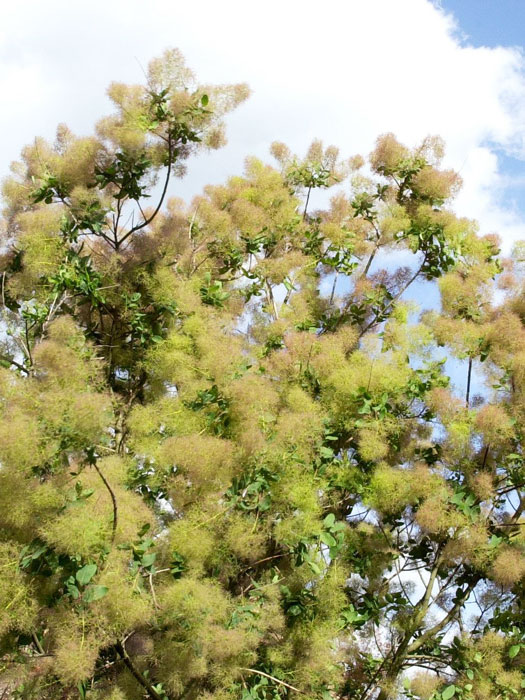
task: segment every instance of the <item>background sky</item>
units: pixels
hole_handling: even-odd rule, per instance
[[[254,96],[228,119],[229,146],[215,154],[199,156],[190,166],[188,177],[174,184],[170,193],[189,198],[209,182],[216,183],[242,170],[244,158],[251,153],[267,159],[271,141],[283,140],[301,155],[315,136],[340,147],[343,155],[368,154],[378,134],[391,130],[408,145],[414,145],[430,132],[440,134],[447,142],[447,164],[461,172],[465,186],[454,207],[460,214],[479,220],[481,233],[499,232],[508,251],[515,240],[525,239],[525,206],[522,194],[525,182],[525,59],[520,36],[525,19],[525,0],[322,0],[265,0],[264,4],[235,0],[196,0],[192,3],[175,0],[45,0],[22,0],[17,4],[0,2],[0,176],[4,177],[23,146],[39,134],[53,140],[57,123],[66,122],[76,133],[89,133],[95,121],[112,108],[104,92],[110,81],[141,82],[147,61],[169,47],[179,47],[202,82],[249,82]]]
[[[476,46],[511,46],[522,47],[524,39],[525,7],[523,0],[443,0],[434,3],[447,11],[452,12],[458,23],[460,32],[466,41]]]

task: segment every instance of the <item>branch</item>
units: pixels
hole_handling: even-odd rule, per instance
[[[466,395],[465,400],[467,410],[469,407],[470,399],[471,377],[472,372],[473,360],[472,356],[469,356],[467,379]]]
[[[113,544],[115,538],[117,525],[117,517],[118,513],[116,497],[111,487],[105,477],[101,471],[98,467],[95,461],[93,461],[92,464],[102,480],[111,497],[113,509],[112,535],[111,542]]]
[[[168,167],[165,181],[162,193],[160,199],[156,208],[150,217],[144,220],[142,223],[132,227],[124,237],[120,239],[115,247],[116,250],[134,233],[146,227],[157,215],[163,203],[167,190],[171,174],[172,160],[172,144],[170,139],[168,146]]]
[[[376,247],[369,257],[365,268],[362,276],[365,277],[368,273],[373,260],[374,260],[377,250],[377,245]]]
[[[307,215],[307,210],[309,202],[312,186],[309,186],[307,193],[307,195],[304,209],[303,214],[303,220],[305,220]]]
[[[273,308],[273,312],[274,318],[275,320],[279,320],[279,317],[273,294],[273,292],[270,284],[266,278],[265,282],[267,291],[267,297]]]
[[[46,655],[45,651],[42,646],[35,631],[34,630],[31,632],[33,641],[39,653],[39,655]]]
[[[415,607],[418,611],[416,615],[416,628],[424,618],[428,609],[432,592],[437,576],[439,567],[441,563],[441,556],[439,553],[435,560],[425,592],[421,599],[417,602]]]
[[[457,612],[463,605],[465,601],[479,581],[475,581],[474,583],[470,584],[462,598],[455,603],[455,604],[443,619],[424,633],[409,646],[408,645],[406,652],[409,656],[413,651],[417,651],[420,647],[433,637],[451,622],[454,618]]]
[[[33,367],[33,362],[30,344],[29,335],[29,331],[27,319],[25,321],[25,338],[26,342],[24,347],[25,347],[30,366],[31,367]]]
[[[402,295],[406,291],[410,285],[414,282],[421,272],[426,261],[426,256],[425,256],[420,266],[416,272],[408,281],[396,295],[390,300],[383,310],[383,313],[389,309]],[[360,332],[359,338],[361,338],[370,328],[374,326],[377,321],[377,316]]]
[[[266,557],[257,561],[256,561],[249,566],[242,570],[241,571],[240,573],[244,573],[249,570],[256,567],[258,565],[267,561],[272,560],[286,556],[286,553],[282,553]]]
[[[523,512],[525,509],[525,495],[520,495],[519,502],[518,506],[514,514],[511,519],[510,523],[514,525],[516,525]]]
[[[151,571],[149,574],[149,583],[153,601],[155,609],[158,611],[159,607],[155,592],[153,580],[153,574]]]
[[[6,362],[9,362],[12,366],[16,367],[19,371],[22,371],[29,375],[29,371],[26,367],[10,358],[9,356],[1,354],[0,356],[0,360],[2,360]]]
[[[334,299],[336,287],[338,279],[338,271],[336,271],[334,275],[334,279],[333,283],[330,297],[329,304],[332,304]]]
[[[410,639],[423,620],[428,609],[433,588],[441,560],[441,555],[439,552],[434,562],[430,576],[424,593],[420,600],[415,604],[414,609],[417,611],[410,631],[407,630],[405,637],[392,655],[386,675],[386,680],[392,680],[397,676],[413,646],[409,644]],[[378,677],[389,657],[387,656],[379,668],[362,695],[360,700],[363,700],[372,685]],[[386,700],[387,696],[386,691],[382,688],[377,700]],[[418,644],[413,650],[417,650],[421,644]],[[416,641],[418,642],[423,637],[419,637]],[[427,638],[425,633],[424,637]]]
[[[119,225],[122,209],[122,200],[118,198],[117,203],[117,215],[113,217],[113,234],[114,242],[113,244],[116,250],[118,247],[118,231]]]
[[[127,668],[137,681],[146,691],[152,700],[165,700],[165,696],[161,696],[149,682],[144,678],[143,674],[138,671],[133,664],[124,647],[123,643],[118,642],[115,647]]]
[[[246,668],[241,668],[239,670],[253,673],[259,675],[263,676],[285,687],[301,694],[305,694],[303,691],[287,683],[264,672],[256,669]]]

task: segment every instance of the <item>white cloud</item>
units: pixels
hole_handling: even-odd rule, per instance
[[[56,123],[65,120],[73,129],[84,133],[109,108],[103,92],[110,80],[141,81],[141,66],[168,46],[179,46],[202,80],[223,82],[248,81],[255,94],[229,121],[230,144],[225,151],[198,159],[177,190],[187,197],[208,182],[216,182],[240,170],[246,154],[266,155],[270,141],[280,139],[302,152],[314,136],[336,144],[347,154],[369,151],[377,134],[390,130],[411,145],[429,133],[441,133],[448,145],[447,163],[460,170],[466,185],[457,205],[459,213],[479,219],[482,232],[498,230],[508,242],[525,236],[525,225],[516,211],[505,206],[505,182],[500,172],[495,149],[525,156],[522,126],[525,122],[524,58],[516,49],[462,46],[453,19],[427,0],[315,0],[268,0],[259,4],[230,0],[201,0],[190,4],[174,0],[95,0],[73,3],[67,0],[26,0],[18,5],[0,4],[0,87],[4,101],[0,119],[1,174],[7,172],[7,164],[36,133],[52,138]]]
[[[461,172],[464,181],[464,185],[455,203],[455,209],[460,213],[471,216],[480,222],[481,233],[498,233],[502,236],[504,245],[504,252],[509,252],[513,241],[525,239],[525,218],[523,212],[519,210],[506,191],[516,185],[522,178],[512,178],[502,175],[499,171],[498,156],[487,147],[480,146],[471,148]]]

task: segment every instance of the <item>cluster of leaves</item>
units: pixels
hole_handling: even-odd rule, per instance
[[[2,335],[0,339],[0,583],[0,688],[5,697],[134,700],[209,699],[282,700],[298,693],[320,700],[357,699],[477,700],[518,698],[523,691],[525,574],[524,537],[525,294],[519,261],[500,263],[494,237],[478,237],[474,223],[456,217],[448,205],[460,182],[455,173],[441,169],[442,143],[431,137],[411,151],[389,134],[380,137],[369,159],[371,176],[359,173],[363,158],[341,161],[337,149],[315,141],[302,159],[278,142],[271,147],[280,169],[249,158],[244,175],[207,189],[188,206],[166,196],[172,176],[182,174],[185,160],[198,148],[222,145],[222,116],[246,97],[245,86],[199,86],[177,51],[150,63],[147,87],[112,84],[109,93],[117,112],[98,123],[95,137],[78,138],[61,126],[54,146],[40,140],[26,150],[4,187],[1,270]],[[437,284],[441,290],[442,309],[422,314],[403,299],[412,283]],[[343,186],[324,210],[313,210],[317,190]],[[505,300],[497,307],[490,305],[495,279],[505,269]],[[465,369],[451,383],[442,349]],[[159,177],[165,177],[157,203],[149,207]],[[482,398],[474,398],[483,376],[487,379]]]

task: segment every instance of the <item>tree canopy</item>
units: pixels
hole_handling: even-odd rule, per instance
[[[192,153],[224,143],[223,117],[249,95],[246,85],[200,85],[175,50],[150,63],[145,86],[111,84],[115,112],[97,123],[94,136],[78,137],[61,124],[54,144],[39,138],[26,148],[3,187],[5,209],[1,218],[0,453],[0,697],[25,699],[280,700],[300,696],[322,700],[450,700],[508,700],[523,697],[525,653],[524,425],[525,409],[525,299],[521,247],[512,260],[500,259],[497,236],[479,236],[475,222],[455,216],[449,203],[461,184],[457,173],[442,168],[443,143],[433,136],[411,150],[386,133],[368,157],[341,158],[338,149],[315,140],[303,158],[278,141],[272,145],[273,166],[249,157],[243,174],[206,189],[189,204],[167,196],[171,178],[181,176]],[[439,285],[440,308],[423,311],[405,294],[411,287],[424,294],[424,284]],[[336,185],[328,206],[315,211],[311,194]]]

